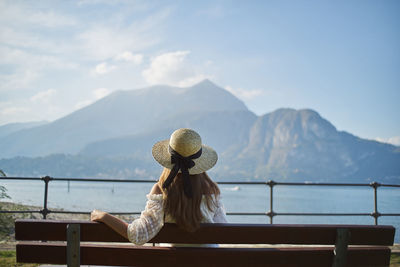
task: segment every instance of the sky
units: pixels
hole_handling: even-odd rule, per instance
[[[300,109],[307,108],[315,110],[337,128],[363,138],[373,139],[400,145],[400,9],[400,0],[345,0],[329,1],[322,0],[208,1],[124,1],[120,0],[32,1],[0,0],[0,124],[46,120],[53,121],[92,103],[116,90],[138,89],[158,84],[186,87],[207,79],[231,92],[245,103],[250,110],[260,115],[285,107]]]

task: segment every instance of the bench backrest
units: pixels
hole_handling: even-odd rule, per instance
[[[156,237],[148,243],[224,244],[281,244],[304,245],[332,245],[328,247],[306,247],[242,248],[177,248],[155,247],[138,247],[131,244],[119,244],[128,241],[103,224],[94,222],[84,221],[21,220],[15,222],[16,239],[22,241],[67,241],[66,229],[68,225],[79,224],[80,228],[80,242],[119,242],[113,245],[97,244],[81,244],[81,264],[94,264],[152,266],[156,264],[182,266],[193,265],[222,266],[226,265],[235,266],[273,266],[277,265],[298,266],[331,266],[335,259],[333,246],[340,250],[340,245],[346,254],[345,261],[351,265],[388,266],[390,259],[390,249],[382,246],[389,246],[393,245],[395,229],[391,226],[349,225],[285,225],[233,224],[204,224],[198,231],[191,233],[183,231],[173,224],[166,224]],[[66,246],[62,244],[49,242],[45,243],[20,242],[17,246],[17,260],[23,262],[33,262],[35,257],[38,263],[65,263]],[[380,246],[374,247],[351,248],[347,251],[347,245]],[[42,261],[38,261],[39,255],[43,255]],[[343,228],[345,235],[339,236]]]

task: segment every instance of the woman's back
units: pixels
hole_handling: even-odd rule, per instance
[[[200,223],[226,223],[225,211],[219,197],[220,191],[216,183],[212,181],[206,172],[215,165],[218,158],[217,154],[212,148],[202,144],[199,134],[192,130],[183,128],[175,131],[168,140],[157,142],[153,147],[152,152],[154,159],[164,167],[163,171],[158,182],[147,196],[146,206],[139,218],[128,224],[109,214],[101,211],[93,211],[91,215],[92,220],[104,222],[123,236],[128,238],[132,242],[139,245],[148,242],[159,232],[165,223],[175,223],[181,228],[187,231],[195,231],[200,227]]]

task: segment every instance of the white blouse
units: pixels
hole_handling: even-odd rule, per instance
[[[141,216],[128,225],[127,233],[129,241],[137,245],[141,245],[147,242],[157,235],[163,226],[164,224],[164,220],[163,199],[162,194],[148,194],[145,210],[141,212]],[[215,200],[216,206],[212,211],[208,209],[205,196],[203,196],[200,208],[203,216],[202,223],[227,223],[225,208],[219,198]],[[174,219],[167,215],[166,214],[165,223],[175,223]]]

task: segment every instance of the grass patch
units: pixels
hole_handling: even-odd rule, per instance
[[[7,250],[5,251],[0,251],[0,267],[8,267],[12,266],[25,267],[34,267],[39,266],[39,264],[23,263],[16,263],[16,251],[11,250]]]
[[[394,254],[393,252],[391,255],[390,267],[400,267],[400,254],[396,253]]]

